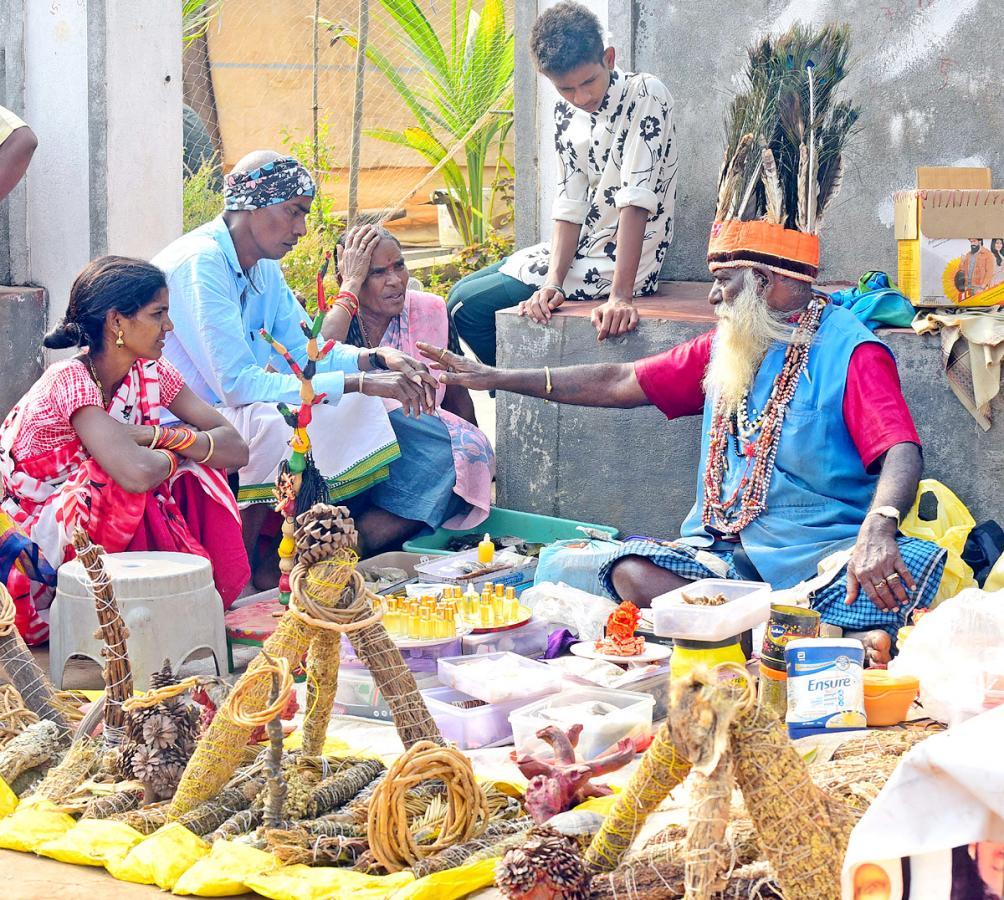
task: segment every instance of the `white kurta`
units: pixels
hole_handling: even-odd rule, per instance
[[[663,260],[672,240],[678,157],[673,119],[673,98],[663,84],[652,75],[614,70],[607,94],[598,112],[589,115],[560,99],[555,106],[555,143],[558,165],[558,187],[552,218],[582,225],[577,251],[563,285],[568,299],[591,299],[609,296],[615,265],[619,210],[633,205],[649,212],[633,294],[654,294]],[[542,243],[513,253],[500,269],[503,273],[538,288],[548,280],[549,244]]]

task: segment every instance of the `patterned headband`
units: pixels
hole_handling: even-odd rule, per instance
[[[293,157],[282,157],[250,171],[233,171],[226,176],[224,182],[225,210],[254,210],[284,202],[299,196],[313,197],[316,189],[311,174]]]

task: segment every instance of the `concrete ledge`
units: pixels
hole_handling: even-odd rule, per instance
[[[499,506],[617,526],[624,532],[673,537],[694,502],[700,439],[699,417],[668,421],[657,409],[613,410],[569,407],[500,392],[497,399],[498,500]],[[984,434],[951,392],[942,370],[939,337],[919,336],[904,328],[879,332],[897,357],[906,399],[912,410],[925,451],[925,475],[947,483],[969,507],[978,522],[991,518],[1004,522],[1004,397],[994,403],[994,427]],[[497,314],[500,367],[553,367],[600,362],[628,362],[656,353],[707,331],[715,320],[706,299],[707,283],[667,283],[659,296],[639,300],[642,318],[636,333],[600,344],[588,319],[594,303],[566,303],[547,327],[536,325],[507,309]]]
[[[12,407],[40,376],[44,367],[41,342],[46,330],[48,301],[44,288],[0,286],[0,372],[0,417],[5,417]]]

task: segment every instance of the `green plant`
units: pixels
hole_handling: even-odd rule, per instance
[[[183,181],[183,233],[187,233],[219,215],[223,208],[223,191],[215,189],[214,185],[218,182],[218,161],[215,155],[204,159],[197,170],[186,175]]]
[[[512,253],[513,247],[513,238],[498,231],[490,231],[484,243],[470,245],[460,250],[451,262],[445,265],[434,265],[424,268],[416,268],[410,273],[422,283],[424,290],[446,297],[460,279],[485,267],[500,261]]]
[[[367,135],[412,149],[441,170],[449,193],[451,216],[466,244],[481,244],[490,230],[484,202],[486,160],[490,149],[497,141],[499,165],[512,168],[503,155],[503,143],[512,123],[512,83],[514,64],[514,37],[506,22],[503,0],[484,0],[480,14],[474,10],[472,0],[461,6],[451,0],[450,37],[445,45],[415,0],[380,0],[382,7],[397,26],[391,30],[405,59],[399,67],[392,63],[387,53],[369,43],[365,56],[387,77],[418,123],[400,132],[382,128],[368,130]],[[332,36],[332,45],[341,39],[354,48],[358,46],[355,36],[347,26],[320,20]],[[412,88],[401,73],[416,66],[424,75],[424,86]],[[459,143],[463,143],[467,176],[451,156]],[[494,188],[499,172],[487,187]]]
[[[318,183],[316,194],[307,217],[307,233],[282,259],[280,264],[287,283],[312,315],[316,310],[316,274],[323,264],[326,250],[333,252],[338,238],[345,227],[345,221],[334,213],[332,198],[326,195]],[[316,156],[320,172],[329,172],[333,166],[334,148],[329,137],[331,124],[325,119],[318,122],[318,139],[316,143]],[[282,140],[289,153],[306,167],[312,169],[315,157],[315,145],[312,139],[297,140],[287,131],[282,131]],[[332,297],[337,290],[334,274],[334,267],[330,265],[324,288]]]
[[[212,21],[221,11],[223,4],[223,0],[182,0],[183,43],[188,43],[204,35]]]

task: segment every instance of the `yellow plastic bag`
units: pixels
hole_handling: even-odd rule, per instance
[[[985,592],[990,593],[1004,589],[1004,552],[992,568],[990,573],[987,578],[983,588]]]
[[[412,882],[391,895],[391,900],[455,900],[466,896],[482,888],[490,886],[494,883],[494,872],[498,858],[489,858],[470,863],[451,869],[434,873]]]
[[[4,780],[0,777],[0,818],[4,818],[14,812],[18,806],[18,797]]]
[[[178,879],[173,889],[173,894],[212,897],[234,896],[247,893],[248,889],[245,885],[245,879],[273,869],[277,862],[270,853],[233,841],[221,840],[214,843],[209,855],[199,860]]]
[[[328,868],[314,868],[304,865],[285,866],[272,873],[250,877],[244,882],[247,887],[272,900],[377,900],[385,900],[401,888],[414,880],[414,874],[406,871],[387,876],[372,876],[346,869]]]
[[[59,837],[40,846],[36,852],[40,855],[52,858],[66,863],[80,865],[103,866],[110,861],[122,860],[136,844],[144,840],[144,835],[121,821],[98,819],[86,819],[79,822]]]
[[[61,812],[49,801],[42,801],[32,806],[23,805],[13,813],[0,820],[0,848],[29,852],[35,851],[38,847],[57,838],[74,826],[75,822],[71,816]]]
[[[964,561],[961,555],[970,532],[975,525],[975,521],[965,504],[945,485],[935,479],[925,479],[920,482],[915,503],[901,523],[900,530],[905,535],[934,542],[947,551],[947,558],[939,589],[932,604],[932,608],[944,600],[954,597],[964,589],[977,586],[972,569]],[[936,519],[929,521],[919,519],[919,509],[922,498],[930,492],[937,500],[938,510]]]
[[[125,858],[117,862],[106,864],[107,869],[116,879],[144,884],[155,884],[163,890],[170,891],[181,876],[200,859],[210,853],[208,844],[190,831],[177,823],[171,823],[162,827],[132,848]]]

